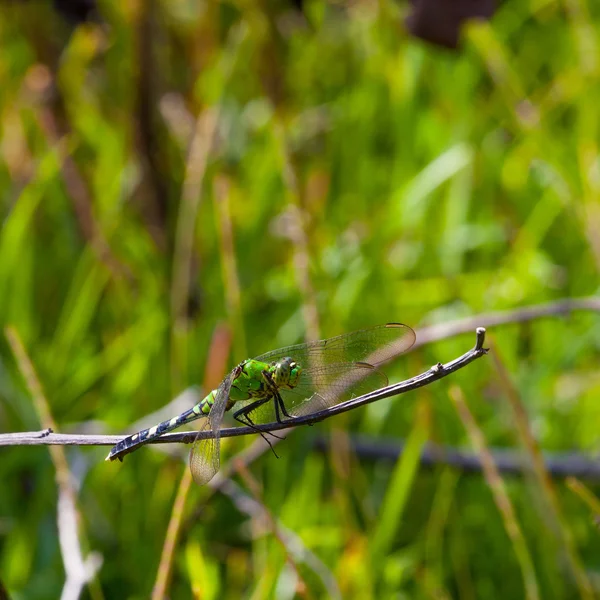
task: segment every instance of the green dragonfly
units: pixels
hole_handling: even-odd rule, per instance
[[[253,427],[260,423],[293,421],[294,417],[307,415],[387,385],[388,379],[378,366],[411,348],[415,341],[415,332],[409,327],[399,323],[388,323],[323,340],[284,347],[241,362],[229,373],[218,387],[190,409],[171,419],[123,439],[112,448],[106,460],[115,460],[153,439],[197,419],[204,419],[200,431],[212,430],[214,437],[210,439],[196,439],[190,454],[190,466],[194,481],[200,485],[207,484],[220,468],[220,440],[219,433],[224,414],[235,406],[234,419],[245,425]]]

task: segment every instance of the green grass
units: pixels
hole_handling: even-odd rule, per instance
[[[0,325],[15,327],[35,368],[60,432],[116,433],[164,405],[189,385],[214,386],[236,361],[282,346],[394,320],[418,327],[489,312],[597,293],[600,264],[600,12],[593,2],[503,2],[491,23],[470,26],[460,52],[441,50],[409,37],[400,26],[407,6],[386,1],[338,5],[310,0],[304,18],[280,4],[165,2],[153,7],[103,0],[100,9],[107,24],[70,29],[45,4],[4,3],[0,15]],[[495,327],[488,332],[500,362],[488,357],[429,387],[293,433],[278,449],[279,460],[266,453],[233,479],[259,507],[250,514],[226,493],[193,488],[183,498],[181,533],[172,551],[167,591],[170,598],[325,598],[338,591],[343,598],[444,598],[479,599],[593,597],[587,585],[598,587],[600,539],[590,507],[561,480],[549,484],[542,469],[498,482],[445,467],[420,469],[417,456],[425,440],[466,447],[472,443],[452,400],[463,395],[488,446],[523,448],[534,438],[542,450],[595,452],[598,446],[600,319],[592,312]],[[64,451],[76,482],[82,548],[100,554],[104,563],[83,598],[146,598],[151,594],[185,461],[146,447],[119,464],[103,462],[107,448],[68,448]],[[58,538],[56,470],[46,447],[3,447],[0,462],[0,580],[15,599],[60,597],[65,575]],[[40,416],[4,334],[0,338],[0,432],[40,430]],[[422,347],[386,370],[398,381],[464,352],[475,340],[473,333]],[[353,456],[347,441],[353,433],[407,440],[406,452],[396,464]],[[226,440],[224,463],[254,440]],[[317,433],[330,439],[327,453],[311,449]],[[509,502],[513,517],[503,518],[497,502]],[[522,539],[506,532],[517,523]]]

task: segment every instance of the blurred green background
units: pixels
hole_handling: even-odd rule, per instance
[[[103,1],[98,21],[73,27],[44,2],[1,3],[0,21],[0,432],[32,431],[46,426],[9,341],[15,331],[35,369],[59,432],[112,434],[130,430],[193,384],[208,390],[238,361],[278,347],[396,320],[418,328],[497,311],[597,293],[600,257],[600,6],[586,0],[503,2],[491,21],[467,27],[460,51],[444,50],[409,36],[402,23],[409,7],[403,2],[359,0],[347,4],[308,0],[302,12],[284,2]],[[185,446],[143,448],[120,463],[104,463],[107,447],[65,447],[78,515],[78,537],[59,525],[58,455],[41,446],[2,447],[0,458],[0,580],[14,599],[66,598],[64,560],[76,542],[101,565],[80,597],[100,599],[161,597],[178,598],[593,598],[600,589],[600,541],[591,497],[575,481],[549,480],[540,466],[500,481],[444,466],[420,468],[418,458],[425,441],[470,448],[475,438],[460,400],[466,400],[488,446],[519,449],[532,461],[534,439],[543,451],[597,452],[600,417],[600,321],[593,311],[487,328],[494,354],[433,385],[294,432],[278,448],[279,460],[266,451],[220,491],[178,488],[187,467]],[[396,382],[465,352],[475,341],[473,332],[422,346],[386,369]],[[408,443],[398,463],[355,453],[350,442],[357,435]],[[223,441],[224,465],[255,441],[249,437]],[[174,545],[163,549],[172,517],[182,530]],[[178,404],[143,423],[150,425],[189,406]],[[317,436],[328,449],[314,450]]]

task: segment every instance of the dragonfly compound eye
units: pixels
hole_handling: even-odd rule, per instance
[[[275,384],[279,387],[291,389],[297,385],[298,378],[301,370],[297,363],[291,357],[286,357],[274,364],[275,368],[273,372],[273,377]]]
[[[295,361],[290,363],[290,371],[288,384],[290,388],[294,388],[298,384],[302,369]]]

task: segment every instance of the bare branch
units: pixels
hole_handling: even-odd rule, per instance
[[[582,310],[600,312],[600,298],[595,296],[577,298],[567,298],[548,303],[519,308],[512,310],[491,312],[444,323],[419,328],[418,337],[412,349],[426,344],[470,332],[477,326],[490,327],[525,322],[545,317],[567,315],[574,311]]]
[[[566,478],[570,476],[593,481],[600,481],[600,463],[594,458],[578,452],[570,451],[566,452],[544,452],[543,456],[547,471],[554,478]],[[480,454],[471,450],[429,442],[424,445],[420,460],[421,466],[434,468],[440,465],[453,467],[465,473],[481,473],[482,463]],[[350,448],[361,460],[374,461],[380,460],[394,462],[400,457],[404,450],[403,440],[375,438],[362,435],[350,436]],[[528,471],[530,467],[521,451],[512,449],[495,447],[490,450],[499,471],[504,474],[517,476]],[[325,436],[316,436],[315,447],[318,451],[326,453],[330,450],[330,440]]]
[[[80,435],[56,434],[48,430],[0,434],[0,446],[25,445],[69,445],[112,446],[123,438],[119,435]],[[483,355],[486,350],[476,347],[457,359],[443,366],[435,377],[431,376],[436,367],[416,377],[350,401],[359,405],[396,394],[401,394],[446,376]],[[551,476],[559,478],[573,476],[590,480],[600,480],[600,464],[579,453],[570,452],[566,453],[544,453],[546,468]],[[420,459],[423,466],[449,465],[465,472],[481,472],[481,461],[479,456],[471,451],[428,443]],[[393,442],[358,437],[352,439],[352,447],[359,456],[366,459],[397,460],[403,449],[402,442],[397,440]],[[520,453],[509,449],[493,448],[493,455],[500,471],[504,473],[518,475],[524,470]],[[513,322],[515,316],[535,318],[531,315],[548,315],[550,311],[563,312],[568,304],[573,309],[572,303],[560,302],[507,313],[497,313],[496,320],[512,314]],[[188,442],[196,436],[195,432],[174,434],[167,434],[149,443]],[[248,426],[221,430],[221,437],[227,437],[257,433]],[[293,423],[259,425],[259,430],[272,431],[286,427],[292,428],[303,423]],[[453,326],[437,333],[436,339],[459,333],[456,326],[461,323],[456,321]],[[328,441],[317,437],[316,448],[322,450],[326,448]],[[582,299],[587,308],[594,310],[593,299]],[[333,408],[325,411],[326,415],[319,420],[338,413]],[[318,415],[302,418],[305,423]],[[211,437],[211,432],[204,432],[202,437]],[[339,407],[348,410],[347,403]],[[422,341],[420,329],[418,343]],[[600,301],[596,308],[600,310]]]
[[[220,437],[232,437],[290,429],[302,425],[311,425],[331,417],[360,407],[375,401],[409,392],[439,380],[464,367],[487,353],[487,349],[483,347],[485,336],[485,328],[479,327],[476,331],[476,346],[463,355],[446,364],[439,363],[421,374],[399,383],[385,387],[317,412],[284,421],[258,425],[254,427],[238,427],[221,429]],[[24,432],[8,434],[0,434],[0,446],[23,445],[114,445],[125,436],[89,435],[77,435],[57,434],[51,431],[46,430],[39,432]],[[147,442],[151,444],[177,443],[176,442],[190,443],[198,439],[209,439],[214,437],[214,432],[209,430],[202,432],[190,432],[166,434]]]
[[[55,469],[55,478],[58,490],[57,523],[60,546],[66,577],[60,600],[77,600],[83,592],[85,586],[90,584],[102,564],[102,557],[97,552],[90,552],[85,558],[80,542],[80,525],[81,521],[78,508],[76,487],[63,448],[50,448],[49,450]],[[37,434],[37,439],[42,440],[50,436],[51,428],[56,426],[47,400],[33,364],[15,327],[6,327],[6,335],[20,370],[32,397],[41,422],[48,428]],[[7,434],[13,436],[19,434]]]
[[[299,563],[304,563],[320,578],[327,591],[327,597],[334,599],[341,598],[341,594],[335,577],[324,563],[320,560],[318,556],[308,549],[301,537],[281,523],[279,519],[272,518],[272,525],[276,528],[279,538],[285,546],[285,550]],[[220,488],[220,491],[229,497],[240,512],[246,514],[257,521],[264,521],[267,509],[265,505],[245,493],[242,488],[231,479],[227,479]]]

